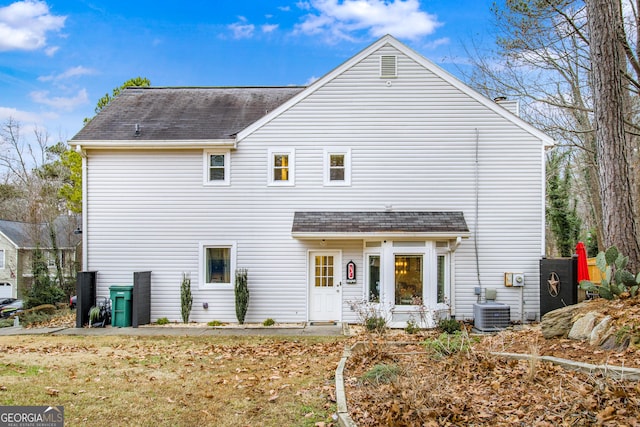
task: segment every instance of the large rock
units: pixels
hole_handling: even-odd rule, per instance
[[[612,322],[612,317],[608,315],[597,324],[593,329],[589,337],[589,343],[594,346],[599,345],[602,339],[609,330]]]
[[[541,331],[543,336],[547,339],[557,337],[567,337],[573,325],[575,312],[578,308],[578,305],[571,305],[546,313],[541,319]]]
[[[593,312],[588,312],[583,316],[577,319],[576,320],[571,328],[570,332],[568,334],[568,339],[579,340],[585,340],[589,339],[598,319],[597,313]]]

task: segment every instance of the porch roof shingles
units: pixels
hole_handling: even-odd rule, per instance
[[[302,91],[305,87],[201,87],[197,88],[175,87],[131,87],[124,90],[117,96],[73,137],[71,141],[103,141],[107,140],[124,141],[150,141],[154,140],[167,141],[186,141],[234,139],[236,134]],[[136,125],[140,126],[140,133],[136,135]]]
[[[343,234],[347,233],[356,234],[377,234],[390,233],[395,234],[399,233],[408,234],[467,234],[469,230],[462,212],[448,212],[444,211],[430,212],[426,211],[384,212],[328,212],[295,212],[292,229],[292,234]]]

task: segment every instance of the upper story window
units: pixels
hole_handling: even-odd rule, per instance
[[[293,149],[269,149],[269,185],[294,185],[295,169],[295,153]]]
[[[5,253],[4,249],[0,249],[0,269],[4,269],[5,267]]]
[[[205,185],[229,185],[230,181],[230,160],[229,151],[210,151],[206,150],[204,153],[204,181]]]
[[[351,185],[351,152],[347,149],[325,149],[324,160],[324,185]]]

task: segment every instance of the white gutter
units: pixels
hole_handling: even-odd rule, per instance
[[[213,140],[143,140],[135,139],[133,140],[70,140],[69,144],[76,147],[81,146],[83,150],[92,149],[128,149],[132,150],[143,149],[186,149],[191,148],[195,149],[206,148],[228,148],[233,149],[237,148],[237,142],[235,139]]]

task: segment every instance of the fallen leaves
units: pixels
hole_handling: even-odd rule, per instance
[[[492,336],[473,351],[436,360],[418,352],[421,345],[402,343],[402,352],[391,343],[387,345],[365,346],[350,357],[344,374],[348,408],[351,416],[358,426],[465,425],[487,426],[502,425],[534,425],[538,426],[575,425],[637,425],[640,417],[640,384],[607,379],[597,374],[589,375],[567,370],[559,366],[536,359],[532,361],[508,359],[490,355],[487,351],[507,351],[529,353],[531,349],[538,349],[542,355],[551,352],[559,358],[566,353],[583,357],[587,360],[596,357],[613,357],[612,353],[594,355],[590,348],[579,342],[564,340],[542,341],[537,331],[526,331],[521,334],[509,332]],[[401,376],[390,385],[372,386],[358,379],[375,365],[381,363],[400,366]],[[625,356],[637,358],[637,352]],[[413,350],[415,354],[403,355]]]

